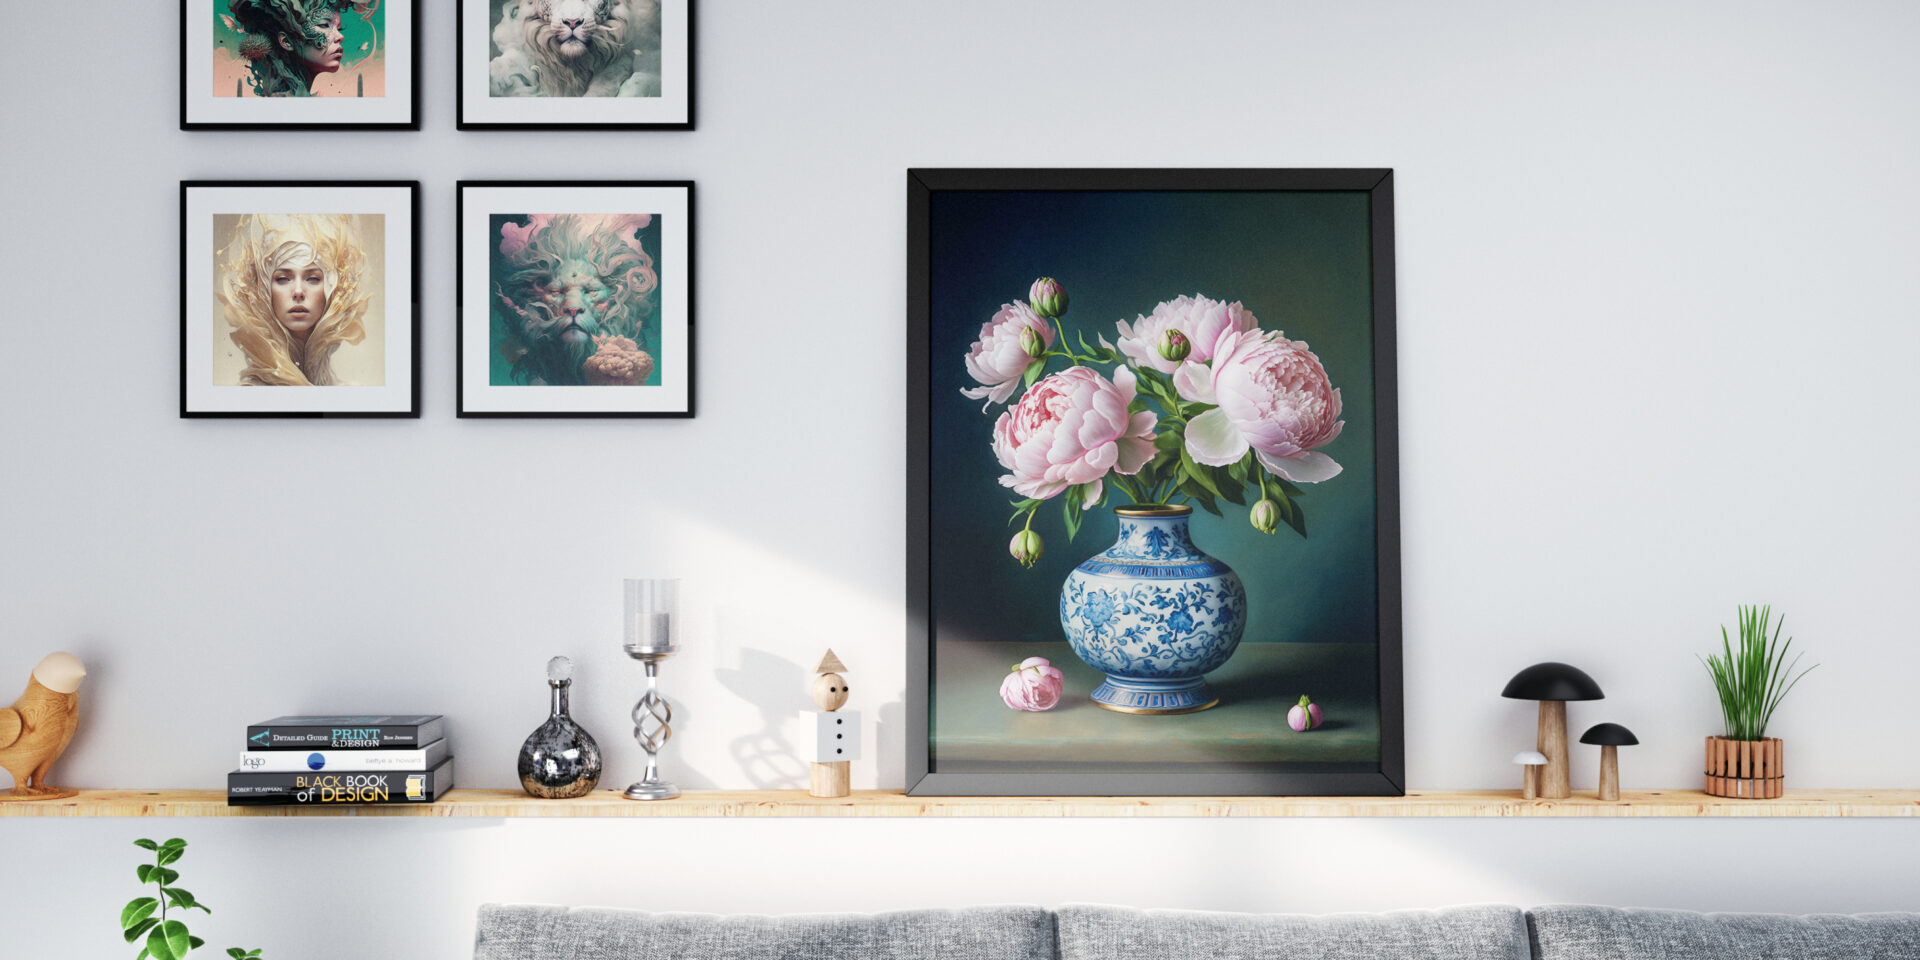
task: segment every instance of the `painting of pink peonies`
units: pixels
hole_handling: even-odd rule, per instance
[[[1400,726],[1397,468],[1392,351],[1391,174],[1385,171],[1049,171],[914,171],[910,176],[909,488],[909,791],[919,793],[1400,793],[1405,765]],[[1310,702],[1312,723],[1292,724],[1288,714]]]

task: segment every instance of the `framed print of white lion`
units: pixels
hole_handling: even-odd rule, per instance
[[[457,206],[459,225],[457,379],[459,417],[692,417],[694,413],[693,185],[690,181],[548,182],[516,181],[461,181]]]
[[[577,129],[692,130],[694,125],[694,0],[458,0],[458,128],[463,129]]]

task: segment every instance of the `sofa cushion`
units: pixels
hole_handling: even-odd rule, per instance
[[[1053,918],[1039,907],[994,907],[885,913],[781,916],[680,914],[594,908],[486,904],[480,908],[474,960],[808,960],[838,958],[977,960],[1052,960],[1056,955]]]
[[[1531,911],[1529,920],[1539,960],[1912,960],[1920,955],[1920,913],[1803,916],[1723,913],[1707,914],[1681,911],[1583,906],[1547,906]]]
[[[1375,960],[1529,960],[1529,950],[1524,915],[1518,908],[1495,906],[1462,907],[1433,911],[1403,911],[1375,914],[1292,915],[1288,914],[1239,914],[1076,905],[1061,908],[1058,915],[1061,960],[1109,960],[1113,958],[1150,958],[1154,960],[1303,960]]]

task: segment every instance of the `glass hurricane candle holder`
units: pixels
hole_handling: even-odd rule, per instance
[[[631,800],[654,800],[669,799],[680,796],[679,787],[660,778],[658,768],[659,754],[672,735],[672,708],[658,692],[658,665],[677,650],[674,641],[674,621],[677,615],[679,579],[625,580],[624,648],[628,655],[644,663],[647,689],[632,711],[635,741],[648,755],[643,779],[630,785],[624,793]]]

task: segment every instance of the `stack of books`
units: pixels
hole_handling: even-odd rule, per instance
[[[228,805],[316,805],[429,803],[439,799],[453,784],[453,762],[442,716],[395,716],[288,716],[250,725],[239,768],[228,775]]]

